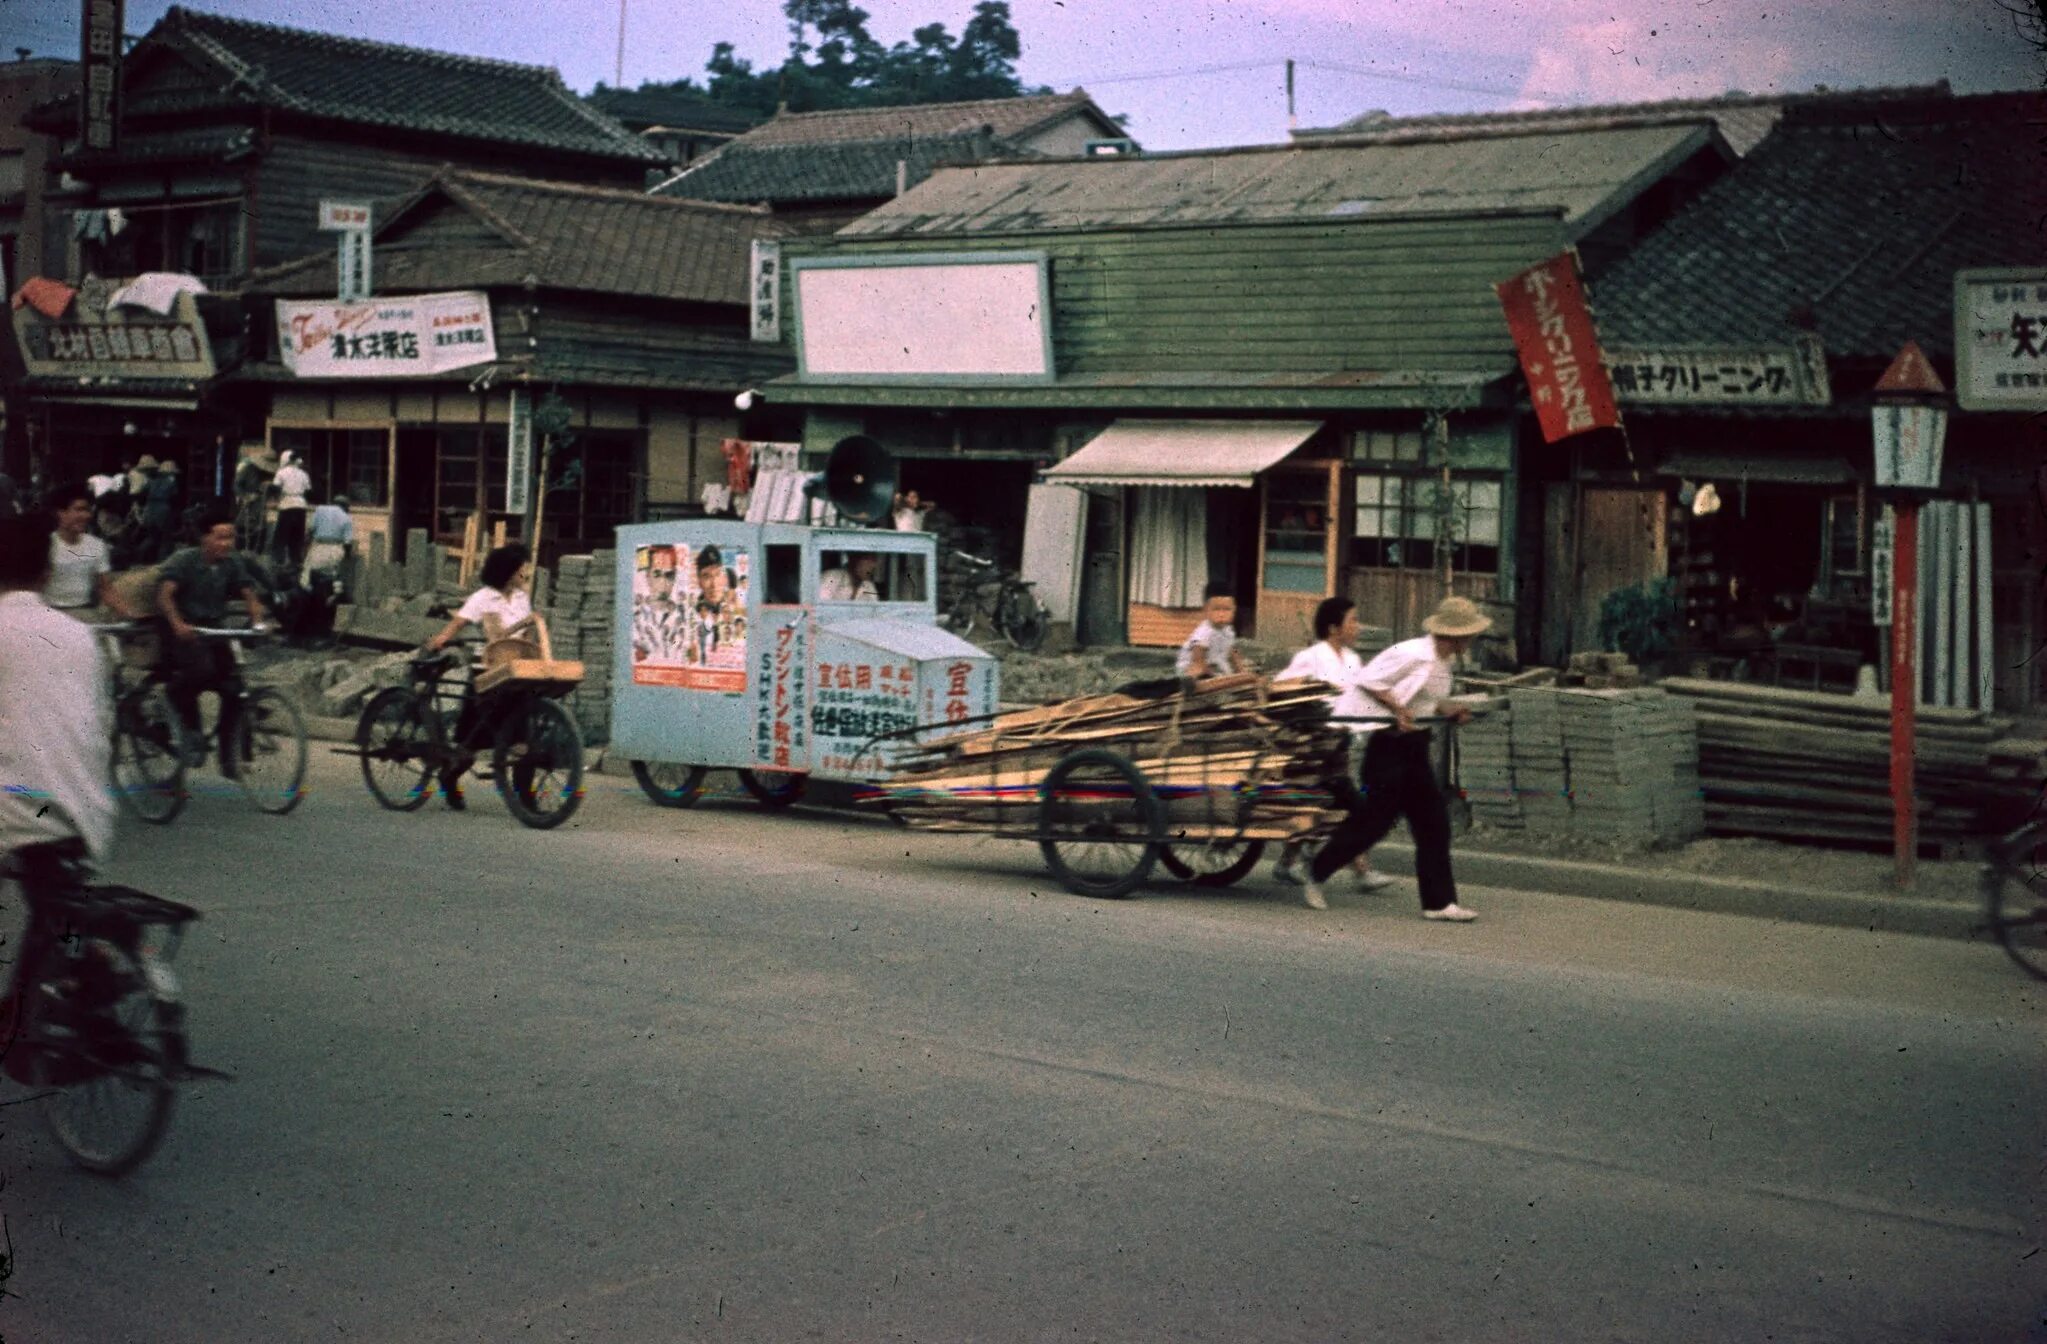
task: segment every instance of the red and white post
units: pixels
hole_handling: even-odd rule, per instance
[[[1917,542],[1919,502],[1908,499],[1896,503],[1892,569],[1890,686],[1891,694],[1890,786],[1894,807],[1895,881],[1900,890],[1911,890],[1916,876],[1917,832],[1915,789],[1918,613]]]

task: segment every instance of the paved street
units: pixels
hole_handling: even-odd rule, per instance
[[[0,1335],[38,1344],[195,1341],[732,1340],[1955,1340],[2047,1338],[2042,1186],[2047,1150],[2047,1001],[1991,947],[1527,893],[1467,889],[1481,923],[1452,928],[1418,920],[1410,886],[1308,913],[1258,874],[1240,893],[1185,893],[1163,882],[1138,902],[1084,902],[1051,887],[1031,846],[918,834],[818,810],[771,817],[737,801],[663,812],[605,774],[570,828],[531,833],[479,789],[467,814],[378,812],[346,760],[315,752],[316,795],[292,818],[260,817],[229,796],[203,796],[168,830],[130,829],[116,875],[206,909],[183,955],[197,1057],[239,1077],[192,1090],[153,1164],[120,1184],[74,1174],[21,1109],[0,1111],[1,1197],[16,1261]]]

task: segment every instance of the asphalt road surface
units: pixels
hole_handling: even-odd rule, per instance
[[[315,797],[282,820],[204,795],[169,829],[130,828],[114,875],[206,909],[181,957],[197,1057],[239,1077],[190,1089],[152,1164],[119,1183],[74,1173],[21,1106],[0,1109],[0,1203],[15,1256],[0,1334],[24,1344],[342,1340],[1655,1340],[2047,1340],[2042,1190],[2047,1158],[2047,1001],[1992,948],[1526,893],[1467,888],[1477,925],[1425,924],[1407,884],[1314,914],[1258,874],[1232,894],[1157,887],[1129,903],[1064,895],[1028,844],[920,834],[817,810],[775,817],[738,801],[661,811],[607,775],[563,831],[527,832],[479,788],[466,815],[380,813],[342,759],[319,755]]]

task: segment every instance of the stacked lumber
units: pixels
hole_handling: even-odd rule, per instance
[[[1707,828],[1718,833],[1768,835],[1888,844],[1892,835],[1892,804],[1889,793],[1890,721],[1889,700],[1694,679],[1670,679],[1663,685],[1696,701]],[[2004,815],[2039,788],[2039,758],[2000,744],[2012,725],[1986,711],[1924,706],[1918,707],[1915,780],[1920,836],[1927,843],[1960,843],[1997,831]]]
[[[1280,839],[1331,825],[1340,817],[1327,792],[1330,776],[1345,769],[1348,733],[1329,723],[1327,701],[1336,689],[1313,679],[1269,683],[1256,673],[1212,679],[1198,688],[1151,699],[1115,694],[1084,697],[1000,715],[981,727],[924,740],[900,752],[888,783],[863,793],[862,802],[883,805],[914,827],[943,830],[1013,830],[1032,826],[1043,779],[1062,757],[1081,748],[1106,748],[1131,760],[1166,807],[1169,832],[1186,835]]]
[[[1565,837],[1633,848],[1683,843],[1699,834],[1703,823],[1697,768],[1696,727],[1690,702],[1655,689],[1592,689],[1561,687],[1514,687],[1501,697],[1474,706],[1479,715],[1458,733],[1457,780],[1477,822],[1548,837]]]
[[[577,688],[563,698],[563,704],[577,721],[587,743],[608,742],[615,611],[615,551],[601,550],[588,555],[561,557],[554,576],[551,608],[547,614],[555,658],[582,662],[585,675]]]

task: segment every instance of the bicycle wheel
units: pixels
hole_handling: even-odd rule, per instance
[[[977,594],[974,586],[970,583],[963,586],[955,596],[946,614],[947,626],[951,633],[964,638],[970,635],[974,627],[979,611]]]
[[[1048,628],[1048,613],[1029,588],[1019,585],[1006,589],[998,604],[997,622],[1007,640],[1019,651],[1034,652],[1043,644]]]
[[[684,808],[693,806],[706,794],[705,781],[709,772],[707,767],[661,762],[649,762],[633,760],[630,767],[638,784],[650,800],[663,807]]]
[[[307,736],[303,720],[296,706],[277,689],[263,686],[246,695],[234,754],[235,780],[249,802],[268,814],[283,815],[292,811],[303,798],[308,759]]]
[[[148,685],[125,694],[117,704],[111,769],[115,791],[124,806],[139,819],[154,824],[169,824],[183,808],[187,797],[184,785],[185,768],[179,748],[179,723],[160,686]]]
[[[2047,870],[2030,849],[2005,854],[1984,870],[1987,923],[1994,937],[2016,964],[2036,979],[2047,980]]]
[[[394,687],[380,691],[365,705],[354,734],[365,784],[382,807],[401,812],[415,811],[428,801],[435,742],[434,729],[417,695],[407,688]]]
[[[1264,841],[1212,841],[1175,844],[1164,847],[1159,856],[1161,864],[1175,877],[1199,886],[1219,888],[1230,886],[1251,872],[1264,853]]]
[[[54,1139],[76,1165],[100,1175],[119,1176],[131,1171],[155,1151],[166,1131],[176,1094],[169,1063],[182,1056],[182,1035],[171,1019],[169,1007],[152,994],[131,952],[102,937],[79,941],[76,957],[98,961],[93,973],[114,987],[110,1011],[121,1035],[103,1028],[102,1040],[112,1038],[122,1046],[119,1060],[72,1082],[51,1081],[42,1109],[43,1121]],[[90,1037],[81,1049],[94,1048]]]
[[[576,812],[582,798],[583,746],[580,731],[566,710],[555,701],[534,696],[510,711],[498,728],[492,766],[498,788],[512,816],[528,827],[544,830],[558,826]]]
[[[765,808],[779,810],[793,805],[803,797],[807,786],[807,775],[791,773],[759,773],[743,769],[736,772],[743,788]]]
[[[1073,894],[1105,898],[1126,897],[1144,882],[1161,852],[1165,826],[1164,810],[1140,770],[1129,759],[1105,749],[1089,748],[1067,754],[1050,770],[1040,787],[1039,848],[1053,874]]]

